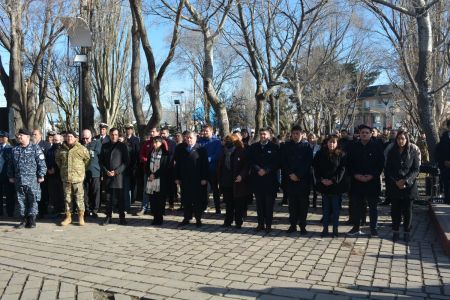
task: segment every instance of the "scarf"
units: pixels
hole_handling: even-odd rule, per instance
[[[162,153],[161,149],[157,150],[153,150],[150,157],[149,168],[149,169],[153,175],[157,170],[161,169],[160,168],[160,163],[162,155]],[[148,194],[152,194],[160,191],[160,178],[156,178],[152,181],[147,181],[146,192]]]
[[[234,152],[235,150],[235,146],[234,146],[230,148],[225,147],[224,149],[225,159],[225,165],[227,169],[231,170],[231,156]]]

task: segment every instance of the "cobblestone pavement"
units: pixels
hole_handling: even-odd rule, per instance
[[[100,220],[89,219],[85,228],[74,224],[63,228],[50,221],[38,223],[37,229],[14,230],[14,220],[0,220],[0,299],[114,299],[129,299],[136,296],[152,299],[277,299],[450,299],[450,258],[444,254],[435,234],[426,207],[415,207],[412,237],[410,244],[392,242],[387,208],[381,208],[379,238],[358,237],[320,238],[320,208],[309,214],[309,233],[305,238],[296,233],[288,234],[287,207],[280,208],[277,203],[274,230],[269,234],[256,232],[254,206],[241,230],[220,228],[223,221],[212,214],[207,214],[201,229],[191,225],[182,230],[176,228],[177,222],[182,219],[178,212],[166,216],[164,227],[150,227],[151,216],[129,217],[127,226],[111,225],[105,227],[99,226]],[[341,226],[339,230],[343,233],[349,230],[350,226]],[[341,216],[341,222],[345,221],[346,216]]]

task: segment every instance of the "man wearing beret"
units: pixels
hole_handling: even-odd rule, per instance
[[[85,178],[86,170],[89,166],[90,156],[88,150],[77,141],[78,135],[75,131],[68,131],[66,137],[66,141],[58,150],[56,154],[56,163],[60,171],[61,179],[63,184],[65,199],[65,208],[66,218],[61,222],[61,226],[66,226],[72,222],[71,214],[72,212],[72,197],[76,198],[77,210],[78,208],[79,225],[81,226],[85,225],[84,218],[85,205],[84,202],[84,195],[83,182]]]
[[[0,131],[0,216],[3,216],[3,196],[7,197],[6,198],[6,210],[8,217],[13,217],[14,213],[15,200],[14,193],[14,185],[9,182],[7,175],[7,162],[11,154],[11,146],[8,142],[9,137],[8,132]]]
[[[15,227],[21,229],[25,227],[30,228],[36,227],[35,219],[38,212],[38,203],[41,197],[40,184],[44,181],[44,177],[47,172],[44,154],[39,146],[30,142],[31,131],[25,129],[20,129],[17,136],[18,145],[12,149],[11,157],[8,161],[8,165],[7,174],[10,182],[15,184],[19,214],[22,219],[21,223]]]

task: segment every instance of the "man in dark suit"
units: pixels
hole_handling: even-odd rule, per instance
[[[204,209],[206,197],[208,180],[208,156],[205,148],[201,147],[196,143],[197,139],[196,133],[192,132],[188,132],[186,135],[186,146],[178,148],[175,159],[175,171],[176,183],[180,185],[181,193],[181,201],[184,208],[184,219],[179,225],[180,227],[189,224],[193,214],[196,219],[196,226],[199,227],[203,224],[201,222],[202,212]]]
[[[279,146],[270,141],[271,136],[269,128],[260,128],[259,133],[260,141],[251,145],[249,149],[249,156],[250,178],[256,201],[258,225],[256,231],[265,230],[270,233],[271,229],[273,216],[273,208],[279,184],[277,178],[279,166]]]
[[[310,172],[313,155],[312,149],[307,142],[303,142],[302,139],[303,132],[299,126],[293,126],[291,130],[291,140],[287,141],[281,149],[281,154],[282,170],[286,177],[286,181],[285,186],[287,190],[289,199],[289,213],[290,227],[287,232],[294,232],[297,230],[296,226],[299,225],[303,235],[307,233],[306,226],[306,222],[309,204],[310,182]]]
[[[443,184],[444,190],[444,201],[446,204],[450,204],[450,118],[446,123],[448,131],[444,132],[440,139],[440,141],[436,149],[436,156],[441,173],[441,180]]]
[[[376,142],[371,138],[372,132],[371,127],[362,124],[359,128],[360,140],[352,144],[348,153],[348,170],[351,177],[351,186],[350,195],[352,203],[352,215],[353,227],[348,235],[358,235],[363,233],[359,230],[362,217],[362,212],[366,204],[366,200],[369,205],[370,225],[371,236],[378,236],[377,223],[378,213],[377,206],[381,189],[380,175],[383,170],[384,164],[384,159],[383,150],[380,144]]]
[[[126,171],[126,175],[124,178],[124,189],[125,205],[125,209],[129,214],[131,204],[135,199],[136,174],[138,166],[139,161],[140,139],[134,135],[134,128],[133,124],[128,124],[125,126],[126,132],[126,136],[124,141],[127,146],[129,155],[129,163],[128,167]]]
[[[129,158],[127,146],[123,143],[119,142],[119,132],[117,128],[111,128],[109,132],[109,137],[110,141],[102,145],[100,157],[100,164],[105,184],[106,192],[107,210],[105,219],[102,225],[107,225],[111,222],[113,209],[117,205],[119,213],[119,224],[126,225],[124,207],[124,194],[123,189],[124,173],[129,163]]]

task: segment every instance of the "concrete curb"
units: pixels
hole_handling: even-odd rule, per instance
[[[450,255],[450,227],[446,226],[446,222],[449,220],[450,214],[441,209],[444,207],[443,204],[431,204],[430,202],[429,209],[429,213],[432,221],[435,225],[439,239],[446,255]],[[446,210],[450,211],[450,206],[446,205]]]

